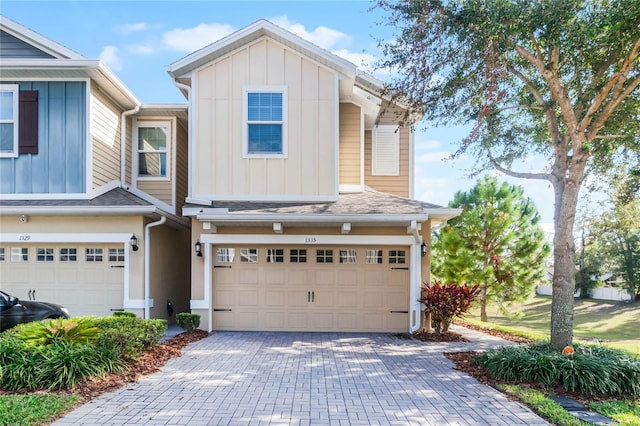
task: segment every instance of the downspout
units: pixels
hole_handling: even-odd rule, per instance
[[[155,222],[150,223],[145,226],[144,237],[144,308],[144,319],[150,319],[149,304],[150,282],[150,228],[164,224],[166,221],[166,216],[161,216],[160,220]]]
[[[191,87],[185,84],[179,82],[172,78],[173,84],[178,88],[187,91],[188,109],[188,127],[187,131],[188,139],[188,192],[187,197],[192,197],[193,191],[192,184],[193,186],[193,159],[194,152],[193,145],[193,132],[192,115],[191,113],[193,109],[191,95]]]
[[[420,318],[421,312],[420,305],[417,301],[420,293],[421,257],[421,248],[422,238],[419,232],[417,221],[412,220],[407,230],[413,235],[415,242],[410,248],[411,264],[412,266],[410,272],[410,290],[409,294],[410,298],[410,303],[409,307],[410,311],[410,321],[415,323],[410,325],[409,329],[411,334],[412,334],[418,330],[420,326]]]
[[[140,105],[136,105],[134,109],[122,112],[121,117],[121,137],[120,141],[121,149],[121,166],[120,175],[121,187],[126,187],[125,183],[126,175],[126,134],[127,130],[126,119],[127,116],[132,115],[136,113],[140,110]]]

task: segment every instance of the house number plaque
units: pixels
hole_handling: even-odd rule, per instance
[[[317,241],[316,237],[305,237],[305,243],[313,243],[317,242]]]

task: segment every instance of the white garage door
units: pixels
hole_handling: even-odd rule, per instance
[[[67,243],[59,244],[37,243],[39,244],[7,245],[0,246],[0,288],[5,292],[24,300],[36,300],[57,303],[67,308],[72,316],[94,315],[99,316],[112,315],[114,310],[123,308],[124,280],[124,246],[120,244],[85,244]]]
[[[214,247],[213,292],[213,328],[217,330],[336,331],[385,332],[407,332],[409,325],[409,249],[405,247],[271,246],[245,246]]]

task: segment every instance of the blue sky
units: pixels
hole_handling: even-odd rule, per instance
[[[102,59],[143,103],[165,103],[186,102],[165,71],[165,66],[210,43],[261,18],[267,19],[368,70],[380,55],[376,39],[391,39],[392,29],[380,24],[383,15],[380,10],[370,10],[371,3],[367,1],[136,1],[23,1],[1,0],[0,13],[90,59]],[[465,128],[435,128],[424,122],[416,131],[415,167],[415,198],[446,206],[457,190],[469,190],[476,181],[467,177],[474,162],[468,158],[452,161],[445,161],[466,134]],[[534,199],[547,231],[553,221],[553,191],[547,181],[499,178],[525,187],[525,195]],[[525,171],[538,171],[541,161],[527,158]],[[389,79],[389,75],[374,73],[381,80]]]

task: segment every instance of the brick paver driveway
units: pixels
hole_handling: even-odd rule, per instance
[[[185,348],[181,357],[169,361],[161,371],[83,405],[56,423],[62,424],[165,424],[169,425],[234,424],[352,424],[509,425],[522,424],[547,424],[526,408],[506,398],[495,390],[452,368],[452,363],[442,356],[443,345],[425,343],[386,334],[283,333],[249,332],[218,332]],[[452,344],[451,349],[464,350],[459,344]]]

